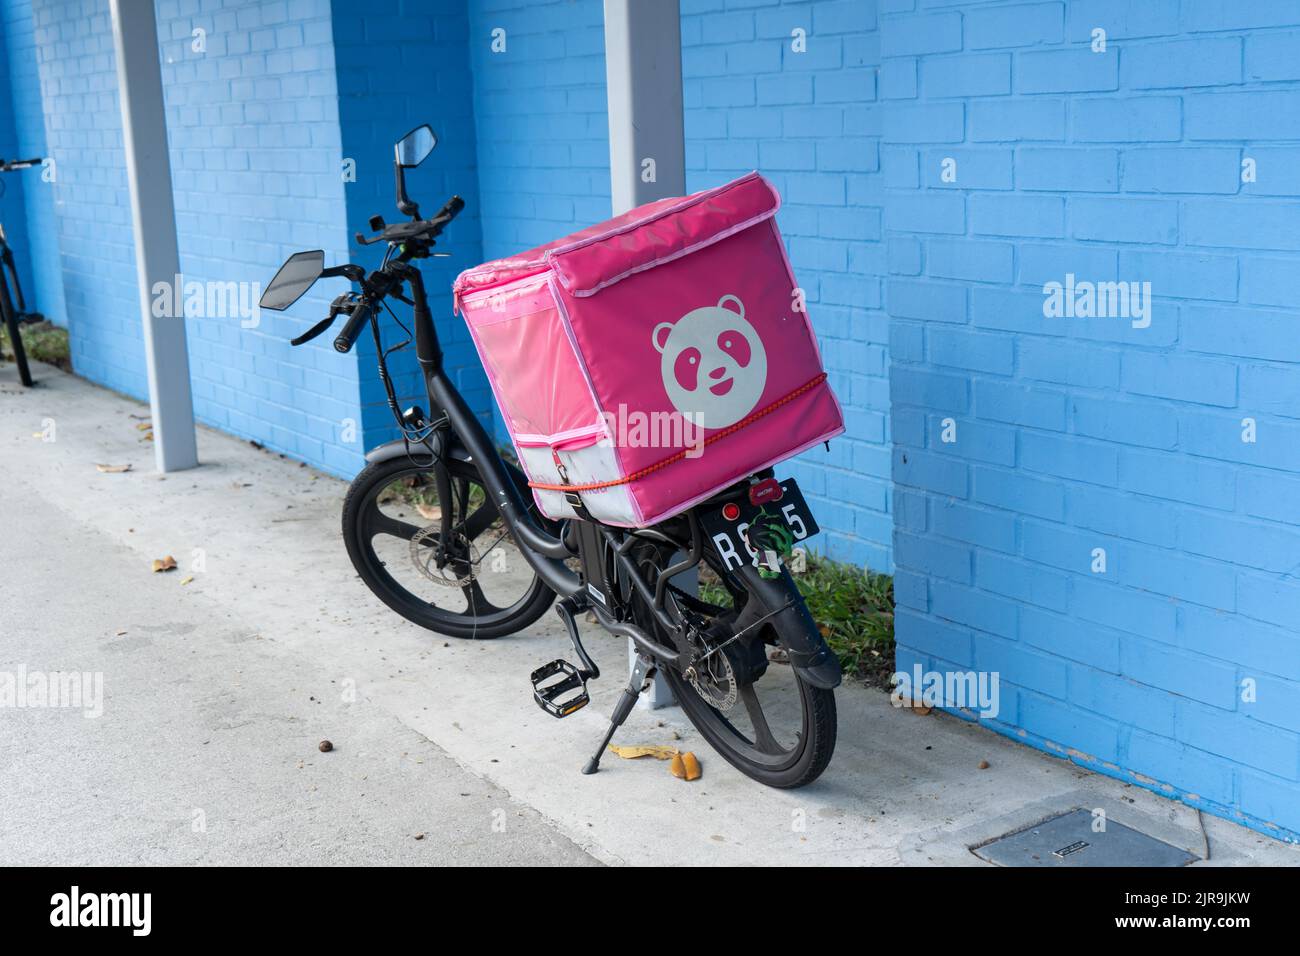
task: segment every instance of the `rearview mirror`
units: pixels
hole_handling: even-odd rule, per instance
[[[410,131],[395,144],[395,158],[397,165],[403,168],[411,168],[418,167],[427,157],[435,147],[437,143],[437,137],[428,125],[424,124]]]
[[[323,269],[324,255],[323,249],[296,253],[286,260],[264,291],[260,300],[260,307],[276,311],[285,310],[299,299],[314,283],[320,276]]]

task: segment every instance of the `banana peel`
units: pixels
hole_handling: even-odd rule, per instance
[[[698,780],[702,775],[701,763],[693,752],[682,752],[677,748],[665,745],[645,745],[623,746],[611,744],[607,748],[616,755],[624,759],[635,759],[646,757],[669,761],[669,770],[674,777],[688,781]]]

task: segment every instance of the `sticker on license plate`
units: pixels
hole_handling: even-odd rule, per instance
[[[700,514],[701,524],[727,570],[737,569],[747,563],[755,567],[765,566],[771,557],[751,547],[747,532],[759,514],[778,519],[777,523],[787,529],[792,537],[792,549],[820,531],[794,479],[788,479],[780,483],[781,495],[773,501],[772,495],[763,495],[764,503],[756,506],[744,498]]]

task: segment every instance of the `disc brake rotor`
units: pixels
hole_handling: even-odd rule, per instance
[[[707,703],[722,712],[729,712],[735,705],[738,699],[738,688],[733,667],[725,653],[716,653],[701,663],[688,668],[684,675],[695,690]]]
[[[456,559],[447,561],[440,569],[436,561],[441,532],[440,525],[431,525],[419,530],[410,540],[410,558],[417,570],[432,583],[440,586],[459,589],[467,586],[474,581],[480,558],[477,548],[460,532],[453,532],[453,550],[457,555]],[[462,575],[455,572],[453,566],[467,567],[466,572]]]

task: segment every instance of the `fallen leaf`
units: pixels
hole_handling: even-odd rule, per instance
[[[129,472],[133,467],[131,464],[115,465],[96,463],[95,466],[98,472],[103,473],[115,474]]]
[[[415,508],[420,515],[429,520],[439,520],[442,515],[441,507],[437,505],[425,505],[417,501]]]
[[[685,772],[685,779],[688,781],[693,781],[700,778],[702,774],[701,766],[696,755],[692,752],[688,752],[683,755],[683,761]]]
[[[188,576],[180,581],[180,585],[184,586],[189,584],[194,580],[193,576]]]
[[[152,564],[152,569],[154,573],[174,570],[177,566],[177,562],[173,556],[169,555],[161,559],[155,559]]]
[[[679,753],[677,748],[661,745],[647,745],[625,746],[610,744],[608,749],[623,759],[634,759],[642,757],[651,757],[661,760],[669,760]]]
[[[685,779],[686,775],[686,770],[683,758],[680,753],[675,753],[672,758],[670,765],[670,773],[675,777],[679,779]]]
[[[147,422],[142,422],[136,425],[137,430],[143,431],[147,431],[152,429],[152,422],[151,421]]]

